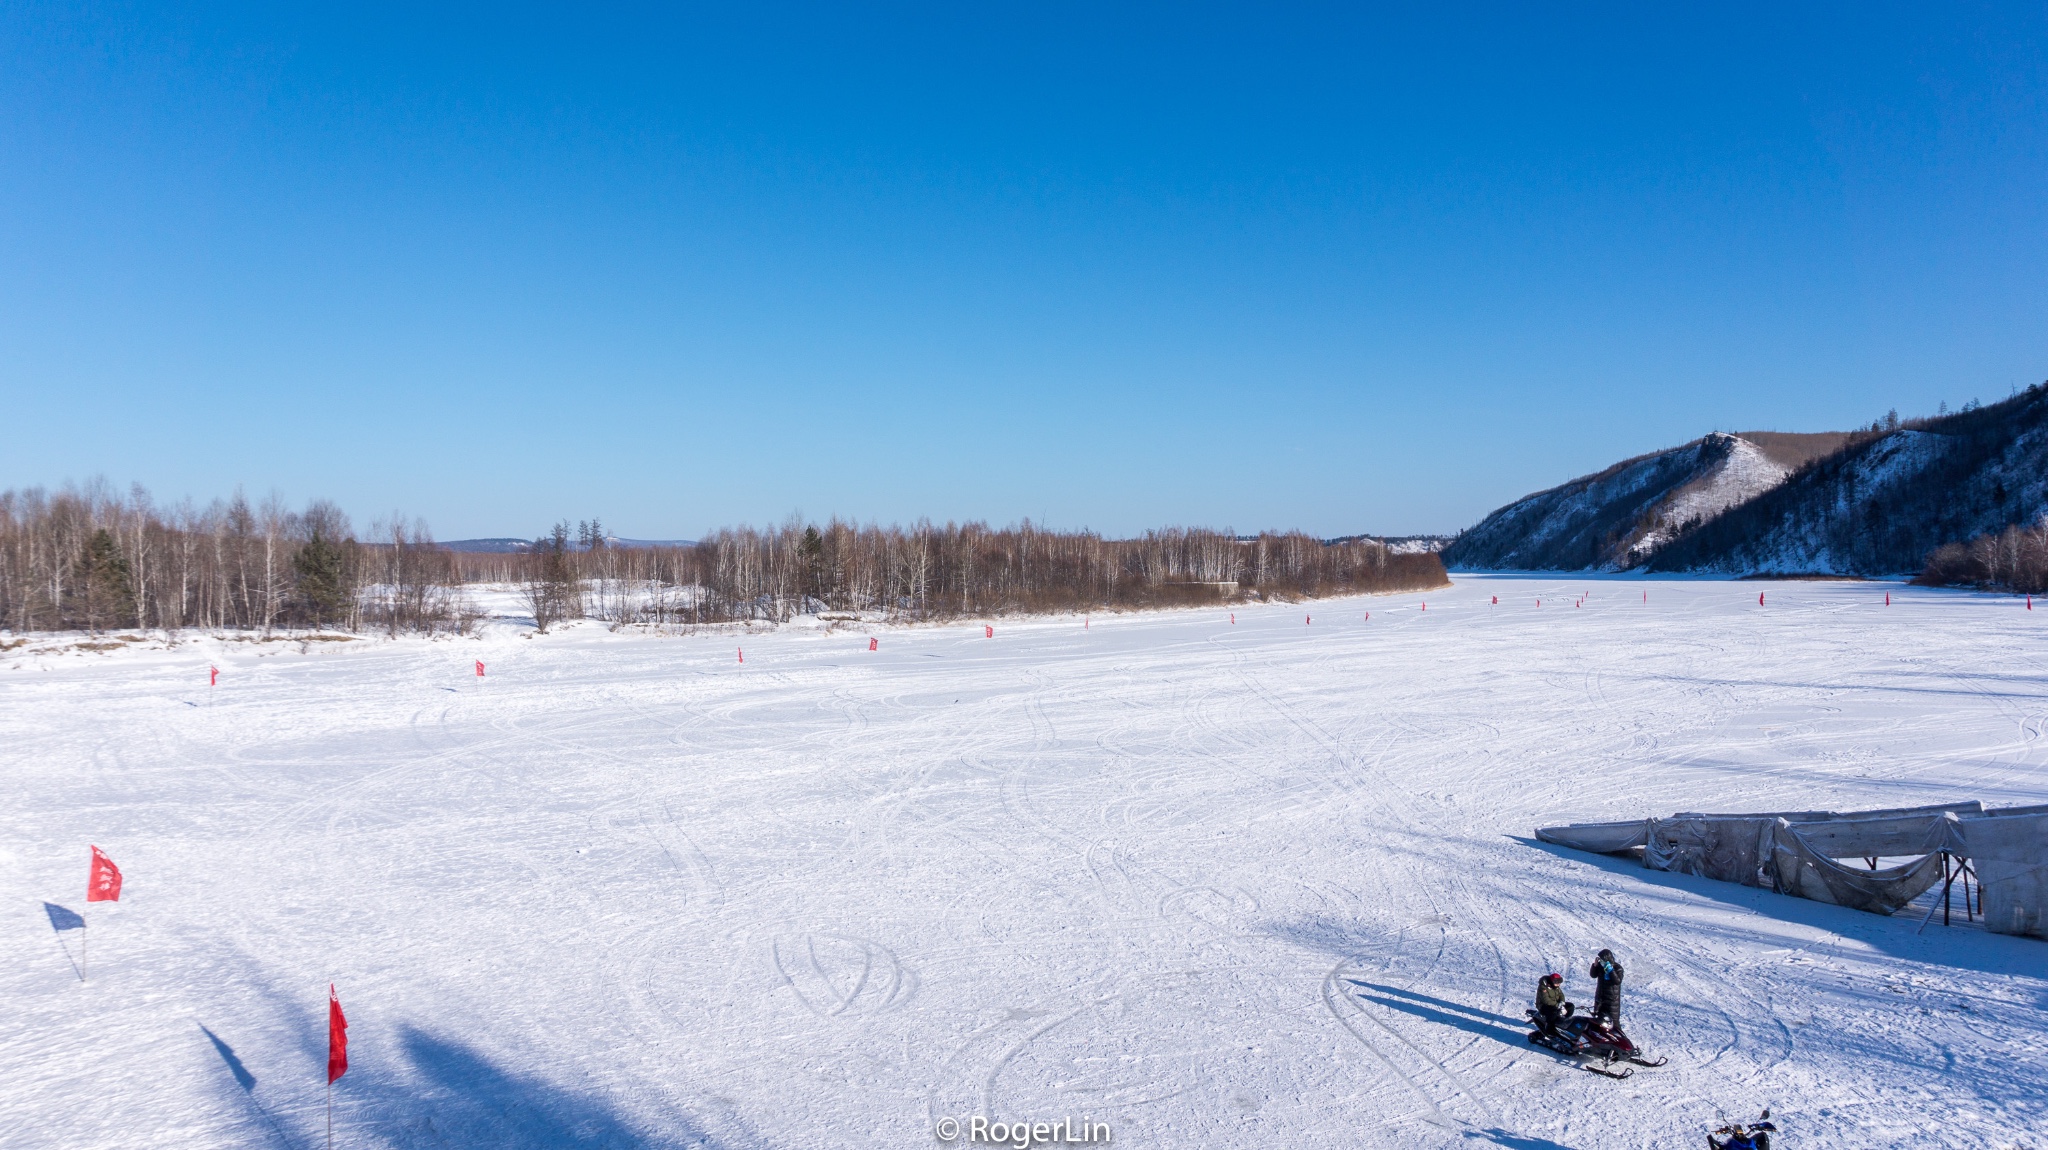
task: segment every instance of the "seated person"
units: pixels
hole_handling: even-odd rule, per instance
[[[1571,1017],[1575,1009],[1575,1004],[1565,1000],[1562,988],[1563,976],[1558,973],[1550,973],[1540,978],[1536,995],[1536,1007],[1541,1020],[1540,1029],[1547,1034],[1555,1034],[1563,1021]]]

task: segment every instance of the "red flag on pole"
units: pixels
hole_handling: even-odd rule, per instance
[[[91,847],[91,859],[87,902],[119,901],[122,885],[122,874],[114,862],[95,845]]]
[[[485,663],[478,659],[475,663],[475,673],[476,677],[481,678],[485,677]]]
[[[1312,615],[1308,616],[1305,616],[1305,625],[1312,625]]]
[[[993,638],[993,630],[992,625],[985,625],[985,638]]]
[[[871,637],[870,642],[869,651],[874,651],[878,650],[878,638]]]
[[[1889,592],[1886,592],[1885,597],[1885,605],[1890,607],[1891,603]]]
[[[1230,623],[1234,626],[1235,620],[1234,612],[1230,614]]]
[[[1491,597],[1491,605],[1498,605],[1498,599],[1497,595]]]
[[[743,664],[744,660],[743,648],[736,648],[738,659],[737,658],[738,663]]]
[[[1367,622],[1370,618],[1370,613],[1366,612],[1364,617]]]
[[[1759,605],[1763,605],[1765,600],[1764,593],[1760,592],[1759,595]]]
[[[219,673],[217,666],[209,666],[209,687],[216,686]]]
[[[345,1074],[348,1068],[347,1049],[347,1022],[333,985],[330,985],[328,1076],[327,1080],[330,1084]]]

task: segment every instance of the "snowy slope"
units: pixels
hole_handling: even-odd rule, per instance
[[[1935,547],[2037,519],[2048,512],[2048,389],[2036,388],[2003,402],[1886,434],[1827,458],[1659,552],[1648,565],[1655,569],[1723,573],[1819,572],[1877,574],[1919,571]]]
[[[1535,825],[1696,809],[1892,806],[1974,797],[1997,805],[2048,801],[2048,713],[2040,688],[2048,615],[1993,597],[1843,584],[1471,577],[1435,593],[1278,608],[1129,615],[878,631],[806,630],[662,638],[583,625],[537,639],[501,623],[476,640],[189,644],[169,650],[5,654],[0,679],[0,1147],[314,1147],[323,1143],[324,993],[332,980],[350,1013],[353,1067],[334,1093],[340,1146],[921,1147],[941,1117],[1088,1118],[1112,1125],[1116,1146],[1621,1148],[1693,1145],[1716,1118],[1774,1105],[1798,1147],[2015,1146],[2048,1124],[2048,943],[1875,916],[1534,845]],[[1603,945],[1627,964],[1630,1029],[1672,1062],[1619,1084],[1575,1071],[1524,1043],[1516,1021],[1539,973],[1558,968],[1583,1003],[1590,952]],[[119,905],[81,903],[88,842],[106,849],[128,874]],[[79,983],[80,932],[52,930],[77,911],[90,919],[91,980]]]
[[[1676,448],[1628,460],[1600,472],[1526,497],[1496,511],[1445,549],[1446,563],[1457,569],[1616,570],[1637,567],[1682,531],[1752,499],[1782,482],[1793,470],[1756,445],[1735,435],[1716,433]]]
[[[1648,523],[1623,549],[1628,567],[1647,559],[1688,524],[1706,522],[1732,507],[1745,503],[1783,482],[1792,469],[1769,458],[1761,448],[1739,437],[1727,436],[1726,452],[1717,452],[1699,476],[1675,489],[1656,507]]]

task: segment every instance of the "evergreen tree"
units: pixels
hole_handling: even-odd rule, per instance
[[[127,625],[134,618],[134,604],[130,581],[130,566],[110,530],[101,527],[91,536],[80,562],[75,588],[76,615],[88,630],[96,632],[103,628]]]
[[[825,583],[824,545],[821,535],[813,524],[806,527],[798,546],[800,593],[808,597],[822,599],[826,588]]]
[[[347,618],[351,590],[344,549],[317,525],[312,528],[310,536],[293,561],[298,593],[307,616],[317,627]]]

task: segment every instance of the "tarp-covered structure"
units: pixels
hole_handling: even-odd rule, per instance
[[[1986,810],[1977,801],[1855,812],[1812,811],[1729,814],[1681,813],[1671,817],[1539,828],[1538,839],[1577,850],[1638,856],[1647,868],[1697,875],[1882,914],[1893,914],[1939,882],[1951,879],[1951,860],[1968,860],[1979,882],[1987,928],[1998,932],[2048,937],[2048,806]],[[1878,860],[1909,860],[1889,867],[1877,867]]]

